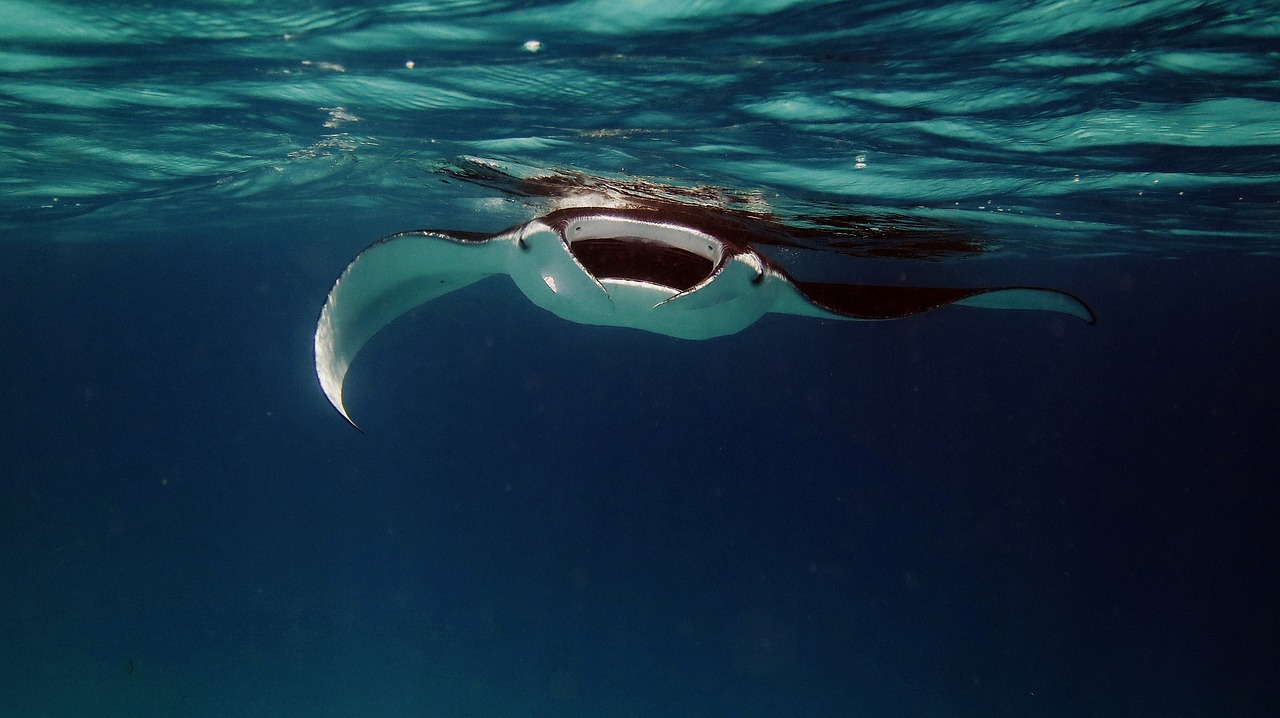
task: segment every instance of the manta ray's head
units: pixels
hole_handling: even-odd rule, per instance
[[[566,319],[582,323],[632,326],[681,336],[693,330],[685,316],[654,310],[670,305],[687,306],[712,300],[719,302],[752,292],[770,269],[762,255],[709,227],[678,221],[645,208],[594,208],[560,209],[516,229],[515,248],[508,257],[507,272],[533,302]],[[735,291],[724,293],[731,285]]]
[[[689,291],[710,280],[727,257],[744,250],[728,245],[722,238],[685,224],[674,223],[657,215],[637,210],[568,209],[554,212],[542,220],[555,230],[582,268],[599,282],[630,282],[651,284],[669,289],[676,293]]]

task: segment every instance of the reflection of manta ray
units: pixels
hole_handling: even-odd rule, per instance
[[[736,333],[769,312],[838,319],[877,320],[907,317],[950,304],[993,309],[1024,309],[1063,312],[1093,324],[1093,311],[1078,298],[1057,290],[1027,287],[943,288],[859,285],[796,281],[781,267],[755,249],[756,245],[789,243],[785,226],[760,216],[686,201],[610,191],[603,197],[611,206],[562,208],[495,235],[420,230],[397,233],[370,246],[348,266],[329,293],[315,333],[315,366],[322,388],[334,407],[350,421],[342,396],[343,382],[351,361],[370,338],[389,323],[415,307],[491,275],[506,273],[533,303],[567,320],[587,324],[630,327],[686,339],[703,339]],[[925,256],[933,236],[920,229],[911,237],[898,231],[887,245]],[[952,237],[939,252],[976,248]]]

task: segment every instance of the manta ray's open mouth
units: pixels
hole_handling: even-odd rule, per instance
[[[709,257],[698,255],[683,248],[641,237],[600,237],[573,241],[570,245],[571,251],[586,270],[598,280],[615,279],[639,281],[658,285],[682,292],[690,289],[710,276],[714,268],[714,261]]]
[[[572,254],[586,271],[597,280],[627,280],[661,286],[676,292],[685,292],[712,276],[725,254],[725,243],[712,235],[687,226],[661,221],[651,212],[621,210],[607,213],[569,209],[556,213],[560,216],[554,220]]]

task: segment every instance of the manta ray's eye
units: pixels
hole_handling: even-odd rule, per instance
[[[522,238],[518,238],[518,244],[519,248],[524,251],[529,251],[530,249],[529,244]]]

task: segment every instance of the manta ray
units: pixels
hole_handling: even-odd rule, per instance
[[[634,328],[681,339],[702,340],[741,332],[768,313],[843,320],[888,320],[913,316],[945,306],[1060,312],[1093,324],[1096,315],[1081,299],[1060,290],[1035,287],[912,287],[799,281],[756,247],[762,244],[777,244],[778,228],[773,222],[681,201],[633,198],[628,202],[611,201],[609,206],[566,206],[495,234],[430,230],[403,231],[379,240],[356,257],[334,283],[321,312],[314,336],[315,368],[321,387],[333,407],[355,427],[344,402],[343,385],[350,365],[368,341],[396,318],[423,304],[494,275],[507,275],[532,303],[564,319],[583,324]]]

